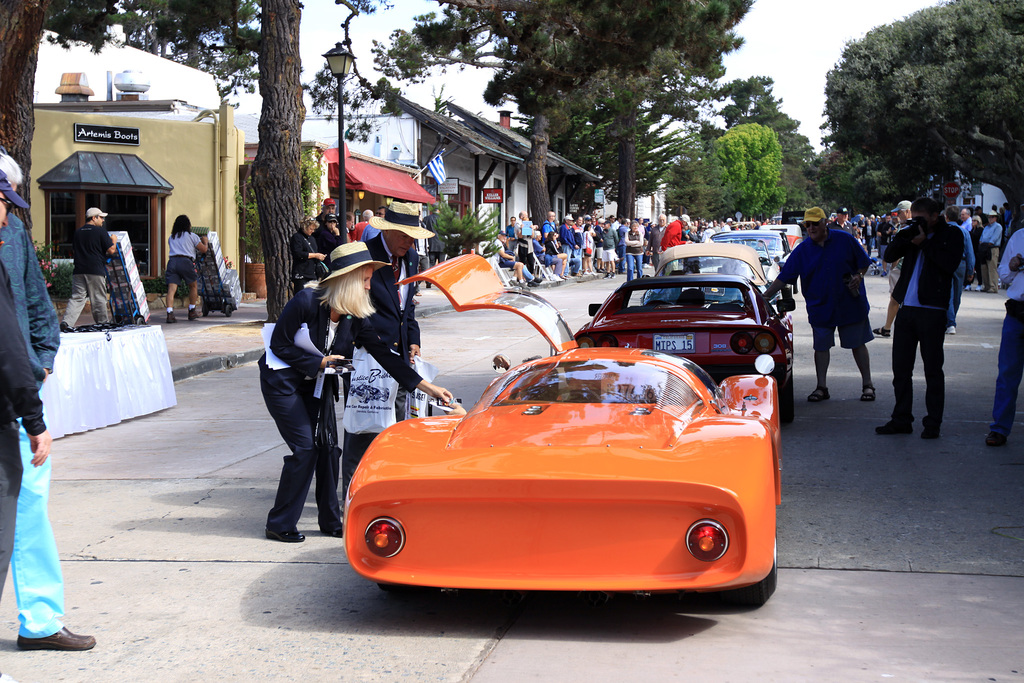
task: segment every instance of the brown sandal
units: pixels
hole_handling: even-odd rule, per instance
[[[862,390],[862,394],[860,398],[861,401],[875,401],[875,388],[872,384],[868,384],[863,386]]]

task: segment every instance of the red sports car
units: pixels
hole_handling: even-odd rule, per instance
[[[769,354],[775,362],[774,374],[779,384],[780,420],[787,423],[794,419],[794,393],[792,381],[793,353],[793,328],[788,314],[796,305],[792,299],[779,299],[775,305],[766,300],[757,287],[744,277],[721,274],[690,274],[685,275],[637,279],[622,285],[602,304],[592,304],[590,310],[593,320],[578,331],[575,338],[580,347],[612,347],[645,348],[685,357],[703,367],[717,382],[731,376],[755,373],[754,362],[759,354]]]

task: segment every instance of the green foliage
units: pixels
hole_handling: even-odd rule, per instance
[[[666,183],[666,205],[670,213],[681,214],[686,213],[695,218],[700,217],[708,218],[724,216],[733,204],[732,198],[728,194],[722,179],[722,168],[714,152],[714,143],[712,139],[695,133],[687,135],[685,149],[678,157],[668,176]]]
[[[302,210],[304,216],[314,216],[319,214],[322,201],[321,191],[323,174],[323,167],[321,162],[323,155],[321,149],[313,147],[302,150],[300,157],[300,187]],[[339,220],[344,221],[343,216]]]
[[[497,252],[496,241],[499,229],[500,211],[496,208],[489,210],[483,217],[479,217],[476,212],[470,211],[460,218],[457,209],[446,202],[438,202],[438,219],[435,225],[435,231],[444,244],[446,254],[450,257],[458,256],[472,249],[486,258]]]
[[[47,14],[46,28],[56,33],[55,41],[64,46],[75,40],[88,43],[97,51],[110,41],[109,26],[116,24],[124,26],[126,45],[205,71],[215,76],[221,97],[237,92],[255,92],[255,83],[258,78],[257,61],[260,39],[259,0],[121,0],[115,3],[108,0],[53,0]]]
[[[981,180],[1001,188],[1013,206],[1024,199],[1024,166],[1020,150],[1024,140],[1024,120],[1015,104],[1024,101],[1024,5],[1020,0],[957,0],[924,9],[898,22],[874,29],[862,39],[848,44],[838,65],[826,77],[826,113],[830,141],[840,153],[863,155],[875,170],[884,168],[888,174],[875,174],[882,183],[890,183],[896,199],[951,177],[954,168],[970,180]],[[871,191],[881,195],[883,186],[872,186]]]
[[[152,293],[162,295],[167,293],[167,283],[164,274],[162,274],[156,278],[147,278],[142,280],[144,291],[148,294]]]
[[[777,133],[782,150],[782,169],[780,182],[786,194],[786,206],[798,208],[814,205],[818,202],[818,193],[815,184],[814,151],[807,137],[798,132],[799,123],[781,110],[782,102],[773,95],[774,81],[769,77],[757,76],[746,79],[735,80],[722,87],[721,94],[731,101],[720,112],[727,129],[746,123],[756,123],[770,128]]]
[[[785,200],[785,192],[779,184],[782,164],[782,150],[776,133],[770,128],[757,124],[741,124],[730,129],[715,142],[715,154],[722,168],[722,180],[726,187],[735,194],[736,208],[746,216],[770,214],[780,208]]]
[[[261,239],[259,214],[255,194],[250,185],[246,185],[245,197],[240,190],[236,190],[236,203],[239,213],[239,220],[242,232],[240,239],[246,257],[253,263],[265,263],[263,248]]]

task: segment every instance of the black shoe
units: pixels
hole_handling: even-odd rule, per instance
[[[67,324],[68,323],[62,321],[60,324],[60,331],[63,333],[69,333],[73,331],[73,328]]]
[[[343,538],[344,531],[343,527],[339,527],[331,531],[326,530],[321,527],[321,533],[327,536],[338,538]]]
[[[305,541],[305,536],[299,532],[276,532],[266,528],[265,533],[267,539],[280,541],[287,543],[297,543]]]
[[[937,439],[940,435],[940,431],[939,427],[924,427],[920,435],[921,439]]]
[[[991,430],[987,435],[985,440],[986,446],[999,447],[1005,445],[1007,441],[1007,436]]]
[[[17,641],[18,648],[24,650],[47,650],[70,651],[83,651],[91,649],[97,644],[94,636],[74,634],[66,628],[61,628],[61,630],[49,636],[40,638],[29,638],[19,635]]]
[[[909,434],[913,432],[912,426],[908,424],[899,423],[895,421],[891,420],[889,422],[881,426],[875,427],[876,434],[882,435],[903,434]]]
[[[534,288],[539,286],[539,283],[535,280],[531,280],[526,283],[528,287]]]

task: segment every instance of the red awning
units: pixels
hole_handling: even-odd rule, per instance
[[[373,193],[405,201],[431,204],[437,200],[419,185],[406,173],[352,158],[346,144],[345,151],[345,171],[346,189]],[[328,162],[328,185],[333,188],[338,187],[338,148],[329,148],[323,153]]]

